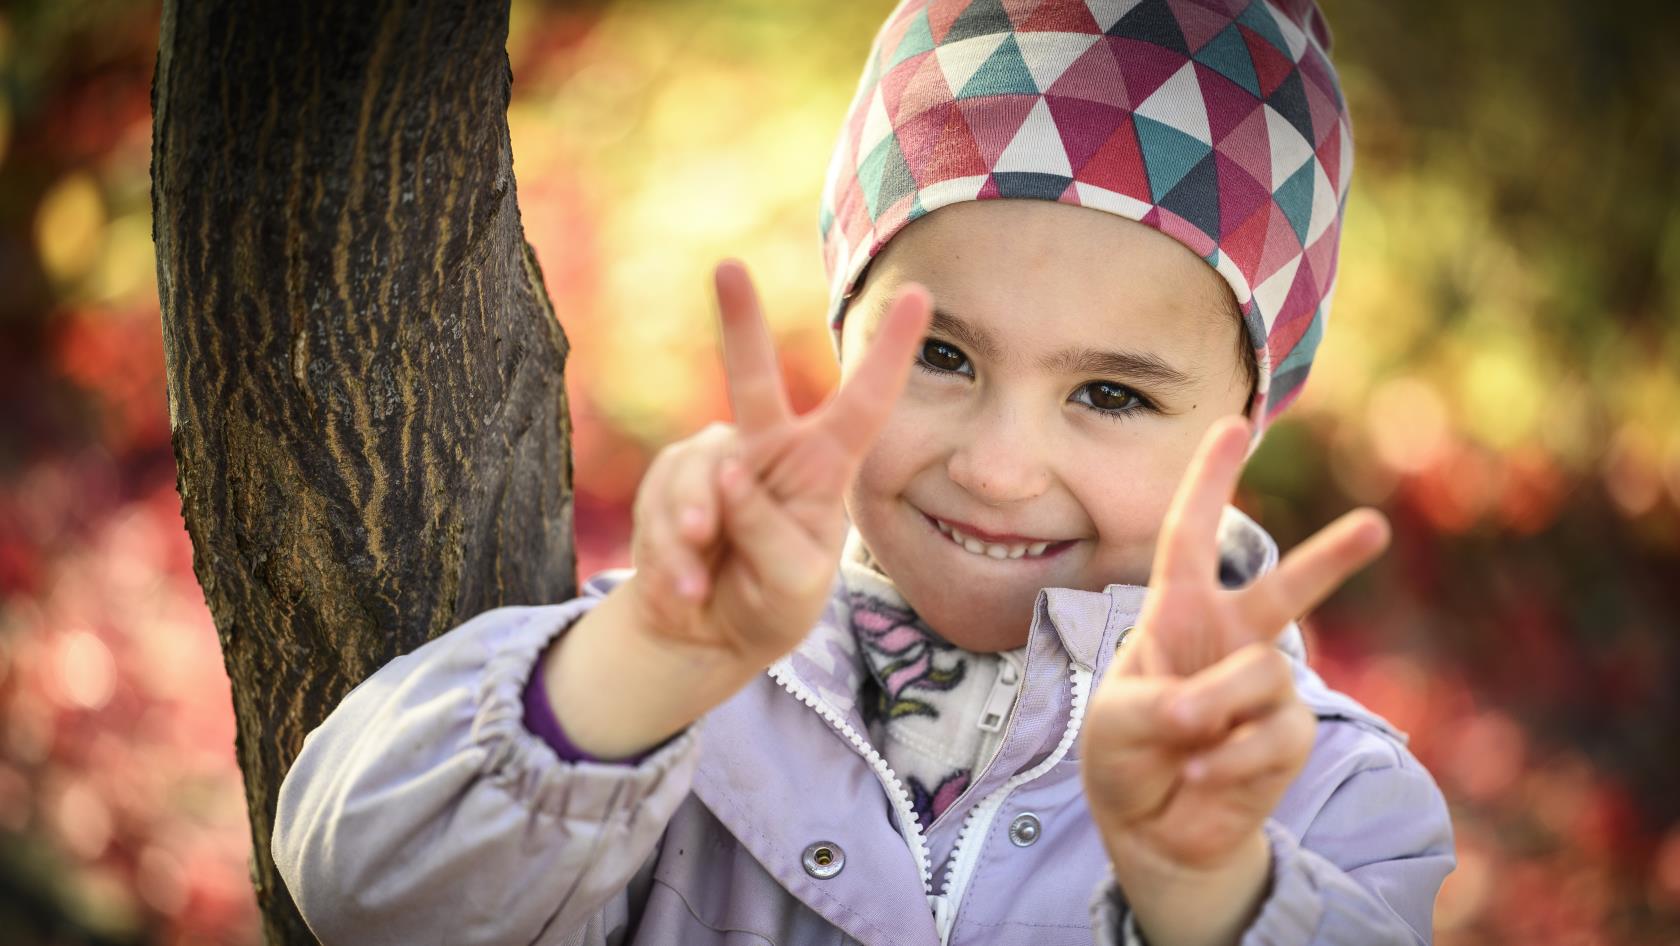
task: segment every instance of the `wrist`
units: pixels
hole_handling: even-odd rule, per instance
[[[1120,887],[1149,946],[1228,946],[1238,943],[1259,912],[1270,889],[1272,860],[1269,840],[1259,826],[1232,850],[1230,856],[1216,864],[1191,866],[1171,862],[1132,843],[1108,844],[1116,883]]]
[[[628,584],[616,587],[547,650],[538,668],[555,718],[576,748],[598,759],[613,760],[634,756],[660,745],[733,693],[745,679],[732,664],[713,652],[660,637],[643,624],[641,609]]]

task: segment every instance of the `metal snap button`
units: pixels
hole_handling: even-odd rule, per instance
[[[1125,644],[1132,632],[1136,630],[1136,624],[1126,626],[1117,637],[1115,648],[1117,654]]]
[[[1009,837],[1012,843],[1019,847],[1028,847],[1037,841],[1041,833],[1041,824],[1036,815],[1031,813],[1024,813],[1017,816],[1011,823],[1009,829]]]
[[[811,876],[818,879],[826,879],[837,875],[844,867],[844,852],[837,844],[827,841],[820,841],[807,846],[803,855],[803,865],[806,872]]]

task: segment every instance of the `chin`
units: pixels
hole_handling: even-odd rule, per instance
[[[949,642],[966,651],[973,653],[992,653],[1019,648],[1026,643],[1030,630],[1030,623],[1025,623],[1020,627],[1006,632],[971,634],[946,634],[943,630],[936,628]]]
[[[924,610],[906,595],[910,605],[925,622],[944,639],[965,650],[978,653],[988,653],[1017,648],[1025,644],[1030,632],[1032,613],[1037,591],[1025,604],[977,601],[972,598],[946,609],[936,604]],[[998,614],[1017,615],[1001,622],[995,619]],[[986,615],[989,620],[974,620],[970,615]]]
[[[948,538],[923,521],[922,514],[911,506],[891,510],[897,515],[868,515],[882,510],[870,509],[853,521],[879,565],[890,576],[909,605],[926,624],[947,641],[969,652],[987,653],[1018,648],[1027,642],[1036,598],[1046,580],[1055,585],[1053,575],[1009,575],[1027,562],[971,561],[971,553],[955,548]],[[998,577],[1012,578],[1008,592],[997,585]],[[992,595],[975,593],[990,583]],[[994,569],[1002,575],[987,575]]]

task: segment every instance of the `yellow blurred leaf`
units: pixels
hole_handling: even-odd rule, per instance
[[[35,220],[35,234],[37,249],[44,268],[56,282],[70,282],[85,274],[98,258],[105,234],[106,210],[98,185],[92,175],[85,172],[73,172],[54,184],[42,198]]]
[[[108,303],[140,302],[156,296],[156,268],[149,213],[141,212],[125,214],[112,220],[105,234],[104,249],[90,275],[93,302]]]

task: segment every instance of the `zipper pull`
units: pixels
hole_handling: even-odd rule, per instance
[[[928,900],[933,912],[936,927],[941,943],[945,942],[949,934],[949,925],[951,918],[951,912],[949,908],[949,899],[943,895],[928,895]]]
[[[999,673],[985,702],[977,726],[984,732],[993,733],[998,732],[1003,726],[1015,697],[1019,676],[1019,669],[1006,658],[1000,658]]]

